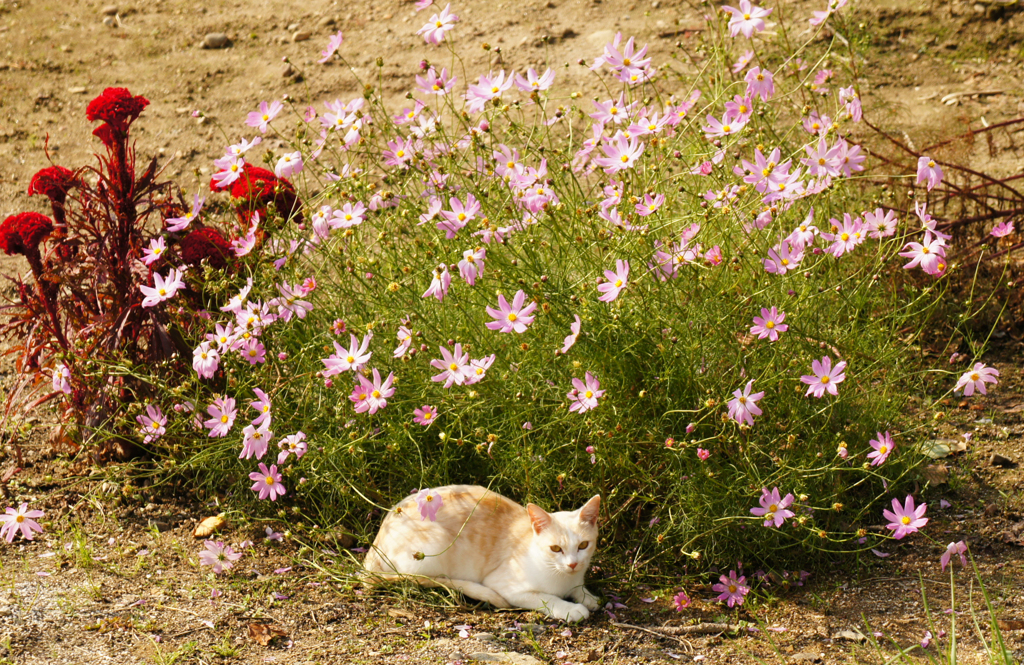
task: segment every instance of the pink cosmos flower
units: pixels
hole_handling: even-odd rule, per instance
[[[415,497],[421,516],[421,521],[427,520],[436,521],[436,514],[443,506],[443,500],[441,496],[437,491],[429,489],[423,489]]]
[[[877,439],[871,439],[868,444],[873,448],[872,452],[868,453],[867,457],[871,462],[872,466],[878,466],[884,463],[894,448],[893,440],[889,432],[881,433],[881,432],[876,433]]]
[[[291,176],[296,173],[301,172],[303,168],[303,162],[302,155],[300,151],[287,153],[280,157],[274,168],[275,175],[279,178],[286,178]]]
[[[745,123],[731,120],[729,117],[724,117],[722,122],[718,121],[713,115],[707,114],[706,119],[708,124],[702,128],[706,136],[709,140],[739,133],[745,125]]]
[[[195,193],[191,210],[182,217],[165,219],[165,223],[167,227],[168,232],[176,233],[181,231],[188,227],[193,220],[196,219],[204,204],[206,198],[200,198],[198,193]]]
[[[202,424],[210,430],[209,437],[222,437],[227,435],[231,429],[235,420],[237,413],[234,399],[225,396],[216,399],[207,409],[207,411],[211,417]]]
[[[262,137],[257,136],[251,141],[241,138],[239,143],[227,146],[225,150],[225,155],[229,157],[239,157],[241,156],[250,149],[262,143]]]
[[[919,266],[927,273],[934,276],[940,276],[944,271],[946,266],[945,261],[945,241],[941,238],[932,236],[931,231],[926,231],[921,242],[909,242],[899,256],[912,259],[902,267],[908,269]]]
[[[644,151],[644,144],[638,141],[636,137],[627,138],[622,132],[618,132],[610,141],[604,142],[600,146],[606,157],[598,157],[593,160],[597,165],[604,168],[605,173],[614,174],[626,169],[632,168]]]
[[[248,459],[254,457],[260,460],[266,453],[273,433],[269,428],[271,423],[270,420],[265,420],[257,427],[251,424],[246,426],[243,430],[243,449],[238,459]]]
[[[320,360],[326,366],[322,376],[329,377],[347,371],[360,372],[367,364],[373,353],[368,350],[369,344],[373,337],[373,332],[368,332],[363,338],[362,343],[359,344],[355,335],[350,334],[350,347],[346,349],[337,342],[333,342],[335,353],[326,359]]]
[[[276,501],[277,498],[286,494],[286,489],[281,482],[282,478],[275,464],[268,469],[262,461],[259,465],[259,471],[251,473],[248,477],[255,482],[251,489],[258,494],[258,498],[262,500],[269,497],[271,501]]]
[[[769,527],[773,526],[777,528],[782,526],[786,519],[795,516],[794,512],[788,509],[795,499],[793,494],[787,494],[784,498],[780,496],[779,490],[776,486],[770,493],[766,488],[762,488],[762,494],[759,500],[761,507],[754,507],[749,510],[753,515],[765,518],[764,526]]]
[[[561,354],[565,354],[576,342],[581,329],[581,320],[579,315],[575,315],[575,320],[570,326],[571,334],[565,337],[563,346],[561,350]]]
[[[443,301],[444,296],[446,295],[451,283],[451,277],[446,264],[439,264],[434,270],[432,280],[427,290],[421,297],[426,298],[433,296],[437,298],[439,302]]]
[[[205,550],[199,554],[200,564],[211,566],[214,573],[219,574],[233,567],[234,562],[240,559],[243,554],[237,553],[230,547],[221,542],[217,541],[208,540],[204,542]]]
[[[1011,234],[1014,232],[1014,222],[1008,222],[1004,221],[996,224],[991,228],[990,235],[996,238],[1001,238]]]
[[[249,113],[247,117],[246,124],[257,129],[262,133],[267,133],[268,125],[283,109],[283,104],[279,101],[274,101],[269,104],[265,101],[262,101],[259,106],[259,110]]]
[[[817,398],[821,398],[826,391],[834,396],[838,394],[837,384],[845,380],[844,371],[847,365],[846,361],[841,361],[833,367],[831,357],[825,356],[819,361],[815,359],[812,363],[812,369],[813,375],[805,375],[800,377],[801,382],[809,385],[806,396],[812,395]]]
[[[430,365],[443,371],[431,378],[433,382],[444,382],[444,388],[450,388],[452,384],[463,385],[470,374],[469,353],[463,353],[461,342],[454,345],[454,352],[449,352],[446,347],[440,347],[442,359],[432,359]]]
[[[860,219],[851,217],[848,213],[844,213],[842,223],[834,219],[830,219],[833,228],[838,228],[834,234],[821,234],[824,239],[832,241],[832,245],[826,250],[837,258],[850,251],[864,239],[863,225]]]
[[[525,77],[517,73],[515,77],[515,84],[523,92],[529,93],[546,90],[553,84],[555,77],[555,73],[552,69],[548,68],[543,75],[539,75],[533,68],[529,68]]]
[[[635,104],[628,104],[625,100],[624,95],[620,95],[618,101],[609,99],[603,102],[594,101],[593,103],[597,111],[589,116],[594,119],[596,125],[620,124],[628,120],[630,112]]]
[[[252,422],[253,426],[258,426],[271,419],[271,414],[272,404],[271,400],[266,392],[259,388],[254,388],[254,393],[257,399],[250,401],[249,406],[256,411],[258,415]]]
[[[644,195],[644,201],[636,203],[635,208],[638,215],[642,217],[648,216],[654,213],[663,205],[666,200],[664,194],[660,193],[654,196],[648,193]]]
[[[764,101],[768,101],[774,94],[775,90],[773,78],[773,74],[769,71],[754,67],[746,74],[745,81],[748,83],[745,95],[749,97],[758,96]]]
[[[184,272],[174,268],[169,271],[167,278],[162,277],[159,273],[153,273],[154,286],[150,287],[145,285],[140,286],[140,290],[145,297],[142,302],[142,307],[152,307],[174,296],[179,288],[185,288],[185,283],[183,280]]]
[[[279,465],[283,464],[291,454],[295,455],[297,459],[301,459],[307,451],[306,435],[301,430],[294,434],[284,437],[279,443],[279,447],[281,451],[278,456],[277,463]]]
[[[495,76],[492,72],[480,76],[478,83],[469,85],[465,97],[467,101],[467,110],[472,113],[477,113],[483,110],[487,102],[498,98],[514,84],[514,78],[510,75],[506,80],[504,69]]]
[[[483,358],[471,360],[470,365],[464,385],[470,385],[480,382],[484,377],[486,372],[496,359],[496,355],[494,354]]]
[[[349,398],[355,405],[355,413],[362,413],[367,411],[372,415],[387,406],[387,399],[394,395],[395,390],[392,386],[394,377],[391,372],[382,383],[379,371],[375,367],[372,371],[373,377],[372,381],[361,374],[356,373],[357,384]]]
[[[13,542],[16,534],[19,530],[23,538],[27,540],[34,540],[34,532],[41,533],[44,529],[33,519],[43,517],[44,513],[42,510],[28,510],[28,503],[22,503],[18,508],[6,507],[4,515],[0,515],[0,520],[3,524],[0,528],[0,538],[9,543]]]
[[[432,66],[423,77],[415,76],[419,89],[426,94],[444,95],[451,91],[457,78],[449,76],[446,68],[442,68],[441,72],[439,75]]]
[[[773,274],[784,275],[790,270],[796,269],[803,257],[803,246],[796,246],[788,240],[783,240],[779,245],[769,250],[769,256],[763,263],[766,271]]]
[[[737,578],[735,570],[730,570],[728,576],[724,575],[720,575],[720,583],[716,584],[712,586],[713,591],[720,593],[718,600],[725,602],[730,608],[736,605],[742,605],[745,599],[745,595],[750,591],[749,587],[745,584],[745,576],[740,576]]]
[[[763,19],[772,13],[772,9],[766,10],[760,7],[752,6],[749,0],[741,0],[739,9],[728,6],[722,7],[722,11],[730,13],[731,17],[728,25],[732,38],[742,33],[747,38],[751,39],[752,35],[765,29],[765,23]]]
[[[673,597],[673,603],[677,612],[682,612],[684,608],[688,608],[691,604],[691,598],[683,591],[681,591]]]
[[[710,457],[711,453],[709,450],[700,448],[698,447],[696,451],[697,457],[702,461],[706,461]]]
[[[381,154],[386,165],[393,166],[407,167],[409,163],[415,155],[415,148],[413,138],[409,138],[403,141],[399,140],[387,141],[387,150],[384,150]]]
[[[513,301],[510,305],[502,293],[498,295],[498,309],[486,307],[486,313],[496,320],[484,324],[489,329],[505,333],[515,332],[522,334],[535,319],[531,314],[537,307],[537,303],[532,301],[524,307],[526,296],[524,291],[518,290],[514,297]]]
[[[965,396],[972,396],[977,389],[982,395],[987,394],[985,383],[998,384],[999,371],[992,367],[988,367],[982,363],[977,362],[974,367],[963,374],[958,381],[953,392],[958,392],[962,389]]]
[[[252,365],[261,364],[266,363],[266,349],[262,342],[256,336],[246,340],[243,346],[239,350],[242,357]]]
[[[723,261],[723,255],[719,246],[715,245],[705,253],[704,259],[713,266],[719,266]]]
[[[446,33],[454,27],[454,23],[458,21],[459,17],[450,13],[450,3],[448,3],[440,13],[432,16],[428,23],[425,24],[416,34],[422,34],[426,42],[430,44],[439,45],[445,38]]]
[[[589,372],[585,372],[585,382],[577,378],[572,378],[572,383],[574,387],[567,395],[570,401],[570,412],[575,412],[584,413],[595,408],[598,404],[598,399],[604,395],[605,391],[600,389],[600,382]]]
[[[747,67],[754,57],[756,53],[752,50],[748,50],[742,54],[738,60],[731,66],[731,71],[734,73],[738,73]]]
[[[449,201],[451,211],[443,211],[439,212],[445,220],[437,223],[437,228],[446,232],[446,239],[452,239],[456,237],[457,232],[463,228],[481,212],[482,206],[472,194],[468,194],[465,205],[457,197],[451,197]]]
[[[486,249],[481,247],[476,248],[463,251],[463,259],[459,261],[458,265],[462,278],[471,286],[475,285],[475,280],[482,275],[485,267]]]
[[[414,410],[414,423],[427,427],[435,421],[437,416],[437,411],[435,407],[428,405],[423,405],[422,407]]]
[[[346,202],[341,209],[334,212],[329,223],[333,228],[347,228],[357,226],[363,222],[367,209],[361,202],[352,203]]]
[[[750,333],[758,336],[759,339],[769,338],[771,342],[777,341],[779,334],[788,330],[788,325],[784,324],[785,312],[779,312],[775,306],[770,309],[762,308],[760,317],[755,316],[753,320],[754,325],[750,329]]]
[[[616,260],[616,268],[615,272],[608,270],[604,271],[604,275],[607,281],[602,283],[597,286],[598,291],[603,294],[597,300],[604,302],[611,302],[615,300],[626,286],[628,282],[630,267],[628,261],[620,260]]]
[[[397,334],[397,339],[399,340],[399,344],[393,352],[393,358],[401,358],[410,348],[413,338],[412,331],[404,325],[399,327]]]
[[[167,420],[158,405],[147,405],[146,414],[141,414],[136,417],[137,422],[142,426],[141,434],[144,436],[144,443],[149,443],[158,439],[166,432],[165,427]]]
[[[283,533],[275,532],[272,527],[267,526],[269,527],[265,527],[265,536],[267,540],[276,541],[282,541],[283,537]]]
[[[967,567],[966,553],[968,548],[966,542],[962,540],[958,542],[952,542],[948,544],[945,552],[941,555],[940,560],[941,567],[943,572],[950,562],[953,555],[959,555],[962,566]]]
[[[753,113],[752,102],[750,98],[745,96],[735,95],[732,101],[726,102],[725,107],[726,111],[723,120],[738,123],[744,123],[748,122]]]
[[[762,414],[762,410],[757,406],[757,402],[764,397],[764,392],[760,392],[752,394],[750,392],[752,388],[753,380],[750,380],[746,385],[743,391],[737,390],[733,392],[734,398],[727,403],[729,417],[733,419],[738,423],[745,423],[752,426],[754,423],[753,416],[758,416]]]
[[[313,310],[313,305],[308,301],[300,299],[312,290],[305,287],[312,285],[315,290],[315,279],[311,282],[309,278],[301,285],[292,286],[286,281],[275,285],[280,295],[270,302],[278,306],[278,319],[287,322],[294,315],[301,319],[305,318],[306,314]]]
[[[230,299],[227,304],[220,308],[220,311],[233,313],[240,311],[243,307],[247,297],[253,285],[252,277],[247,279],[247,285],[241,289],[241,291]]]
[[[897,219],[895,213],[891,210],[884,210],[881,208],[876,208],[875,212],[863,212],[864,229],[868,232],[869,237],[873,239],[880,239],[885,237],[889,237],[895,234]]]
[[[62,392],[66,394],[71,394],[72,390],[70,379],[71,375],[68,367],[59,361],[55,366],[53,371],[52,386],[54,391]]]
[[[927,183],[927,190],[929,191],[939,184],[943,178],[943,172],[941,168],[932,158],[925,156],[920,156],[918,164],[916,185]]]
[[[321,59],[317,61],[320,64],[325,64],[336,52],[343,42],[344,38],[342,30],[337,32],[337,33],[329,38],[327,48],[321,52]]]
[[[244,170],[245,162],[242,157],[231,156],[227,156],[219,159],[214,160],[214,164],[219,170],[213,174],[212,179],[216,186],[221,189],[226,188],[238,180]]]
[[[212,378],[219,366],[220,355],[216,349],[212,349],[209,342],[202,342],[194,351],[193,366],[200,378]]]
[[[166,250],[166,243],[163,237],[159,237],[157,238],[151,239],[149,247],[143,251],[143,255],[142,260],[145,265],[150,265],[162,257],[162,255]]]
[[[928,523],[929,519],[924,517],[928,505],[922,504],[916,507],[912,496],[908,495],[903,507],[896,498],[892,499],[893,511],[883,510],[883,516],[891,522],[885,526],[893,531],[893,537],[898,540],[917,531]]]

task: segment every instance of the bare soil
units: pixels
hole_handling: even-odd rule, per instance
[[[530,612],[493,612],[419,590],[368,593],[352,583],[352,542],[307,543],[305,535],[267,542],[260,525],[233,518],[218,537],[230,543],[255,542],[231,572],[217,577],[197,564],[201,543],[191,535],[196,522],[218,508],[126,481],[114,468],[99,473],[48,448],[43,422],[23,444],[27,462],[5,489],[7,504],[25,500],[46,511],[46,533],[31,543],[0,544],[0,663],[384,663],[449,663],[486,653],[512,653],[546,662],[882,662],[957,618],[961,662],[989,662],[979,635],[990,641],[989,615],[972,573],[957,569],[955,614],[943,613],[951,607],[949,580],[936,563],[947,542],[968,539],[1013,658],[1024,660],[1024,472],[1024,391],[1019,338],[1004,330],[989,360],[1002,371],[1000,387],[987,397],[947,402],[945,419],[929,423],[937,440],[973,435],[965,452],[937,461],[927,537],[913,537],[884,553],[811,577],[803,587],[772,580],[740,612],[727,612],[713,600],[710,584],[685,586],[695,604],[681,613],[671,607],[673,588],[649,589],[614,578],[617,543],[603,543],[593,586],[616,605],[567,630]],[[106,86],[124,86],[153,101],[138,125],[140,149],[169,163],[166,173],[189,192],[203,186],[214,158],[246,131],[242,119],[261,100],[291,95],[299,105],[352,97],[377,76],[376,57],[384,58],[381,80],[391,107],[400,110],[420,59],[448,60],[413,33],[427,18],[405,1],[242,2],[162,0],[113,3],[0,0],[0,218],[22,210],[46,210],[24,194],[32,173],[48,164],[44,147],[63,166],[87,164],[95,147],[83,109]],[[856,62],[867,107],[911,141],[921,142],[1013,118],[1024,112],[1024,13],[1018,3],[863,0],[852,8],[848,39],[864,51]],[[693,46],[703,25],[700,4],[677,1],[563,0],[528,2],[466,0],[456,3],[458,44],[465,54],[455,73],[472,78],[490,68],[556,67],[565,89],[599,95],[598,81],[575,61],[593,58],[617,30],[649,43],[655,62],[665,62],[676,45]],[[1023,134],[1008,130],[960,155],[997,176],[1024,171]],[[645,628],[750,621],[738,634],[663,637],[618,623]],[[315,64],[328,37],[339,29],[345,32],[343,51],[351,67]],[[808,16],[825,3],[797,0],[783,5],[788,16]],[[230,48],[201,49],[206,34],[227,33]],[[12,437],[5,434],[0,473],[13,466]],[[879,649],[842,630],[886,635]],[[268,626],[279,627],[286,635],[260,645]],[[991,465],[992,452],[1011,459],[1011,467]],[[935,626],[928,622],[921,593],[925,593]],[[19,264],[4,257],[3,270],[19,270]]]

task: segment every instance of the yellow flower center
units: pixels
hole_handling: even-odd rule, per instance
[[[266,122],[267,121],[270,119],[268,114],[264,114],[263,116],[262,114],[262,120]]]
[[[160,424],[159,422],[155,421],[154,420],[151,424],[151,427],[154,429],[159,429],[161,425]]]
[[[271,476],[267,476],[265,479],[266,484],[268,485],[272,485],[275,483],[275,479]]]
[[[776,504],[772,504],[769,508],[769,512],[774,513],[778,511],[778,505]]]
[[[396,156],[400,158],[404,157],[405,153],[405,151],[403,150],[399,150],[396,152]]]
[[[935,162],[931,160],[928,163],[928,167],[931,168],[935,167]]]
[[[878,451],[881,455],[885,455],[888,451],[888,447],[885,445],[883,445],[879,447]]]
[[[513,312],[510,312],[507,316],[507,320],[511,322],[515,322],[518,318],[517,314]]]
[[[760,73],[756,76],[756,79],[759,81],[763,81],[764,79],[764,75]]]
[[[820,382],[824,384],[828,383],[830,379],[829,375],[825,375],[820,378]]]
[[[628,156],[626,155],[622,155],[620,158],[621,162],[625,163],[628,162]]]
[[[500,88],[497,86],[493,86],[491,90],[492,94],[496,94],[499,92]]]
[[[594,394],[593,391],[589,390],[588,389],[585,393],[585,398],[590,399],[592,398]]]
[[[371,394],[376,400],[376,398],[380,398],[381,394],[378,390],[374,390]]]
[[[923,254],[929,254],[930,252],[929,248],[927,247],[922,247],[922,250],[921,250]]]
[[[751,16],[749,13],[744,13],[743,16],[744,20],[750,20]]]
[[[980,375],[977,373],[972,373],[970,377],[972,381],[976,382],[980,379]]]
[[[623,281],[620,279],[618,279],[614,284],[615,287],[618,288],[622,286],[623,285]]]
[[[826,160],[823,158],[819,158],[818,162],[820,166],[824,166],[826,164]]]
[[[612,115],[617,115],[618,113],[618,109],[614,106],[609,109],[609,113]]]
[[[355,358],[351,355],[350,355],[346,357],[346,362],[350,364],[354,362]]]
[[[773,329],[775,326],[775,322],[770,320],[765,322],[765,327],[769,329]]]
[[[428,494],[425,498],[426,501],[429,502],[433,501],[433,497],[434,498],[432,494]]]
[[[738,402],[741,404],[746,404],[747,400],[748,399],[744,396],[742,396],[738,398]]]
[[[781,263],[783,266],[788,266],[790,262],[788,259],[783,259],[782,258]]]
[[[732,131],[730,125],[723,125],[722,128],[723,133],[729,133]]]
[[[423,414],[422,418],[425,420],[430,420],[432,417],[432,413],[428,411]]]
[[[458,369],[458,365],[455,363],[451,363],[449,367],[450,371],[455,371]]]
[[[466,220],[466,216],[465,213],[459,213],[457,216],[458,220],[460,221],[464,221]]]
[[[904,525],[909,525],[912,519],[908,516],[903,516],[900,521]]]
[[[731,583],[728,587],[728,589],[730,594],[735,594],[738,590],[736,585]]]
[[[250,357],[254,357],[258,354],[257,353],[256,349],[250,349],[248,353]]]
[[[20,514],[16,516],[15,521],[18,523],[23,523],[26,518],[24,518],[26,517]]]
[[[443,27],[443,23],[440,21],[436,21],[435,25],[437,29]]]
[[[844,232],[841,236],[840,236],[843,241],[848,241],[850,236],[849,235],[849,234]]]
[[[161,288],[158,292],[160,296],[166,296],[167,293],[165,289]]]
[[[229,419],[227,415],[222,415],[220,421],[221,419],[221,423],[227,423]]]

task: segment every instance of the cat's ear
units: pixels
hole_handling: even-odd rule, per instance
[[[527,506],[527,510],[530,517],[535,534],[540,534],[542,530],[549,526],[552,520],[552,516],[534,504],[530,503]]]
[[[594,495],[580,510],[580,521],[582,521],[596,527],[600,512],[600,495]]]

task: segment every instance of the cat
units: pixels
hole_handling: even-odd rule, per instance
[[[401,500],[385,518],[364,563],[364,579],[371,584],[405,575],[425,586],[444,586],[499,608],[517,607],[539,611],[552,618],[573,622],[581,621],[599,606],[596,597],[584,587],[584,576],[597,546],[600,496],[595,496],[577,511],[548,513],[532,503],[524,507],[507,498],[479,486],[453,485],[432,490],[443,501],[434,521],[430,521],[420,513],[415,495]]]

